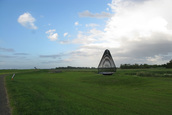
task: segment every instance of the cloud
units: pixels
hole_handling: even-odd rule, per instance
[[[64,37],[65,37],[69,34],[67,33],[68,32],[64,33]]]
[[[16,56],[3,55],[0,55],[1,58],[6,58],[4,59],[9,58],[15,58]]]
[[[19,23],[23,26],[30,29],[37,29],[37,25],[36,27],[34,23],[35,22],[35,18],[29,13],[27,13],[29,12],[25,13],[19,16],[18,20],[18,24]]]
[[[41,55],[38,57],[45,58],[54,58],[52,59],[60,58],[62,56],[60,54],[56,54],[54,55]]]
[[[103,32],[96,29],[93,29],[89,30],[89,31],[85,33],[80,31],[78,33],[77,38],[72,40],[71,43],[78,44],[90,44],[100,40],[99,38],[101,38],[101,37],[103,33]]]
[[[165,62],[164,61],[164,60],[162,56],[156,55],[152,57],[147,57],[147,61],[151,63],[158,64],[167,63]],[[166,60],[165,59],[165,61],[166,61]]]
[[[106,8],[107,11],[109,11],[109,8]]]
[[[70,60],[60,59],[56,61],[45,61],[41,63],[48,64],[54,64],[57,63],[55,64],[59,63],[57,64],[61,63],[59,64],[63,63],[61,64],[72,62]],[[57,66],[57,65],[56,64],[56,66]]]
[[[50,39],[52,41],[56,41],[58,38],[58,33],[55,33],[56,30],[55,29],[49,30],[44,33],[49,34],[49,36],[47,36],[49,40]]]
[[[29,55],[26,53],[14,53],[14,55]]]
[[[107,12],[101,12],[100,14],[98,13],[92,14],[94,13],[92,13],[87,10],[83,12],[81,12],[79,13],[79,17],[84,17],[97,18],[109,18],[113,15]]]
[[[172,55],[172,15],[168,12],[172,10],[171,6],[172,2],[171,0],[140,0],[139,2],[135,0],[112,0],[112,3],[109,5],[114,15],[107,20],[106,25],[103,31],[96,29],[91,29],[87,31],[79,31],[77,38],[73,39],[70,43],[79,44],[81,45],[77,50],[73,52],[70,58],[75,59],[80,59],[76,61],[78,61],[81,65],[92,66],[98,65],[101,57],[105,49],[109,49],[112,54],[114,59],[118,66],[122,63],[139,63],[158,64],[165,63],[171,59]],[[84,11],[86,12],[80,14],[80,16],[87,16],[97,17],[89,14],[92,14],[88,11]],[[85,62],[90,62],[88,63]]]
[[[8,48],[4,48],[0,47],[0,51],[5,52],[15,52],[15,50],[13,49]]]
[[[90,27],[95,28],[93,27],[98,27],[100,25],[93,23],[89,23],[91,24],[86,24],[86,27]]]
[[[79,22],[78,21],[73,24],[76,26],[80,25],[79,24]]]

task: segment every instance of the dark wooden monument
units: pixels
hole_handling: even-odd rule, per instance
[[[99,74],[108,75],[112,75],[115,71],[116,73],[116,67],[110,52],[107,48],[104,53],[98,66],[98,72]]]

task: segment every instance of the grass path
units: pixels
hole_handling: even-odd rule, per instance
[[[5,75],[0,75],[0,115],[10,115],[11,113],[10,112],[10,108],[9,108],[7,96],[5,87],[4,82]]]

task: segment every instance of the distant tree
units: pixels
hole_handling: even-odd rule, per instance
[[[169,63],[166,64],[166,68],[172,68],[172,60],[170,60]]]
[[[138,65],[140,64],[121,64],[120,67],[122,69],[141,69],[152,68],[165,67],[166,67],[166,64],[160,65],[155,65],[157,64],[153,65],[143,64]]]
[[[69,66],[65,67],[56,67],[56,69],[92,69],[89,67],[78,67]],[[96,68],[94,67],[93,67],[91,68]]]

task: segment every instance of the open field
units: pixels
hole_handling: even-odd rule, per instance
[[[85,70],[66,70],[59,73],[54,73],[49,70],[19,70],[9,71],[10,75],[5,78],[11,105],[13,110],[12,111],[13,115],[20,115],[29,114],[36,115],[43,114],[48,115],[67,114],[72,115],[70,114],[79,115],[83,114],[87,115],[96,114],[102,115],[109,114],[115,115],[113,114],[127,114],[135,115],[133,114],[145,115],[149,114],[154,115],[168,115],[172,114],[172,69],[146,69],[138,70],[118,70],[114,75],[110,76],[104,76],[96,73],[96,70],[89,71]],[[8,70],[0,70],[1,75],[3,73],[8,74]],[[16,73],[13,82],[11,79],[12,73]]]

